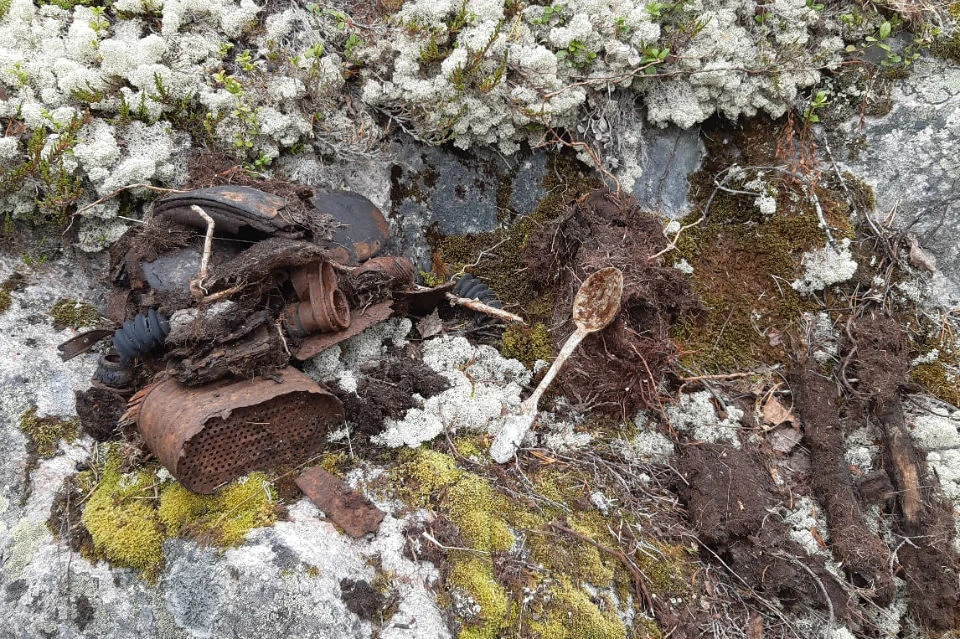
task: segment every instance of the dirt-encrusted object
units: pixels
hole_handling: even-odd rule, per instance
[[[856,627],[855,604],[840,587],[826,568],[822,558],[808,555],[798,544],[789,538],[787,526],[771,515],[778,503],[769,478],[755,454],[731,447],[709,444],[684,446],[680,455],[679,468],[684,480],[676,487],[688,510],[688,517],[700,540],[727,564],[729,568],[757,593],[776,596],[782,603],[817,601],[851,627]],[[703,560],[710,561],[714,554],[706,554]]]
[[[83,433],[88,435],[98,442],[104,442],[113,438],[117,431],[118,421],[126,410],[127,402],[125,398],[117,392],[95,386],[83,391],[75,391],[76,406]]]
[[[845,448],[842,423],[837,405],[837,386],[833,381],[819,374],[812,359],[794,372],[792,386],[804,425],[804,440],[810,451],[812,468],[811,481],[814,494],[825,510],[830,531],[830,546],[852,582],[856,587],[873,589],[875,601],[881,605],[888,605],[894,596],[894,587],[889,567],[891,554],[880,538],[869,530],[858,500],[853,477],[849,471],[843,453]]]
[[[856,320],[849,331],[851,368],[858,379],[858,390],[872,417],[882,428],[885,449],[884,466],[896,490],[898,511],[893,528],[896,533],[911,541],[898,549],[897,555],[910,595],[910,611],[924,627],[934,631],[956,630],[960,625],[960,593],[957,586],[960,566],[952,548],[955,531],[953,510],[928,475],[924,454],[913,445],[901,407],[901,391],[907,384],[910,358],[904,331],[893,319],[872,311]]]
[[[572,204],[566,214],[531,235],[523,254],[528,276],[536,287],[553,292],[553,321],[555,346],[559,346],[573,329],[569,312],[579,286],[590,273],[612,266],[623,271],[624,285],[620,313],[609,327],[587,338],[559,380],[568,396],[620,411],[622,406],[628,413],[654,403],[657,384],[674,351],[668,330],[681,313],[695,309],[696,303],[682,274],[674,268],[661,266],[655,255],[668,246],[659,219],[641,211],[633,198],[597,189]]]
[[[385,514],[360,493],[352,489],[343,481],[319,467],[311,467],[302,472],[295,482],[307,497],[332,521],[352,537],[360,538],[377,530]]]
[[[373,588],[370,583],[361,580],[343,579],[340,581],[341,597],[348,609],[362,619],[372,622],[387,604],[387,599]]]
[[[194,492],[209,494],[218,487],[243,474],[287,464],[303,463],[323,448],[327,432],[343,422],[343,407],[339,400],[296,369],[287,368],[273,374],[272,378],[258,378],[238,382],[222,381],[196,388],[184,386],[174,379],[168,378],[147,386],[133,397],[123,422],[136,422],[147,446],[164,466],[185,486]]]

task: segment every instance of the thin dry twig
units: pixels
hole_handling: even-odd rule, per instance
[[[199,205],[192,205],[190,209],[206,221],[207,225],[202,258],[199,271],[197,278],[190,281],[189,286],[191,293],[195,299],[202,299],[207,293],[203,286],[203,281],[207,278],[208,272],[209,262],[212,250],[212,244],[215,226],[215,221]]]
[[[460,297],[449,292],[444,295],[452,305],[459,305],[470,309],[474,311],[483,313],[502,320],[519,324],[525,326],[527,325],[526,321],[519,316],[504,310],[493,307],[483,303],[475,299]]]

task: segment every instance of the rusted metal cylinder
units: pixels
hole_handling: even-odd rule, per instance
[[[352,273],[353,278],[358,278],[368,273],[381,273],[398,283],[402,282],[412,284],[414,280],[414,271],[412,262],[408,258],[402,257],[384,256],[371,259],[365,262]]]
[[[287,306],[284,313],[285,322],[289,330],[294,334],[301,337],[317,332],[333,332],[343,330],[349,326],[351,320],[350,309],[345,296],[339,289],[334,269],[329,262],[324,261],[310,264],[294,271],[291,275],[291,280],[298,298],[302,301]]]
[[[170,378],[161,381],[146,390],[136,416],[138,427],[149,449],[167,469],[186,487],[194,492],[206,494],[241,475],[282,465],[303,463],[323,448],[327,432],[344,422],[344,408],[338,399],[298,370],[290,367],[275,374],[274,378],[259,378],[241,381],[221,381],[199,387],[187,387]]]

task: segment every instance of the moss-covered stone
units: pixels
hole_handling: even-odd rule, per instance
[[[100,482],[83,509],[82,522],[91,535],[96,552],[112,564],[136,569],[149,578],[155,577],[162,561],[162,544],[164,537],[164,530],[151,499],[157,486],[155,474],[145,471],[128,474],[121,473],[121,457],[114,447],[110,449],[100,476]]]
[[[626,629],[616,614],[614,605],[609,601],[602,611],[581,588],[576,587],[568,577],[562,575],[551,591],[551,596],[530,624],[530,634],[545,639],[621,639],[626,636]]]
[[[54,326],[59,330],[69,327],[76,329],[93,326],[99,323],[100,315],[96,308],[84,302],[61,297],[51,308],[49,312],[54,321]]]
[[[186,533],[195,538],[201,538],[219,546],[237,546],[249,531],[257,527],[272,525],[275,521],[275,508],[276,494],[271,484],[262,473],[253,473],[222,488],[212,495],[199,495],[191,492],[178,483],[164,486],[159,499],[158,516],[165,527],[167,536],[177,536]]]
[[[117,448],[112,446],[108,453],[97,484],[83,510],[82,523],[90,533],[97,555],[115,565],[134,568],[147,578],[155,577],[162,563],[162,544],[165,539],[177,536],[191,538],[223,547],[238,545],[251,529],[271,525],[275,522],[275,491],[262,473],[255,473],[229,484],[212,495],[193,494],[177,482],[160,482],[155,472],[156,467],[149,467],[125,474],[121,472],[122,459]]]
[[[57,445],[60,440],[71,442],[79,435],[79,423],[76,419],[66,420],[53,416],[38,417],[34,406],[21,413],[19,421],[20,430],[29,438],[31,449],[39,458],[50,458],[57,452]]]

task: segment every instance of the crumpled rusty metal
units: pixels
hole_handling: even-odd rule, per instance
[[[392,302],[388,300],[364,309],[356,309],[351,312],[351,322],[348,328],[337,332],[313,334],[305,338],[297,347],[292,350],[292,355],[296,360],[304,361],[337,344],[358,334],[367,328],[387,319],[393,314]]]
[[[131,398],[128,411],[120,423],[136,422],[147,446],[165,468],[190,490],[205,495],[241,475],[282,465],[303,463],[319,452],[325,444],[327,432],[344,422],[344,410],[340,400],[298,370],[288,367],[272,375],[237,382],[223,380],[199,387],[187,387],[172,378],[166,378],[143,389]]]

